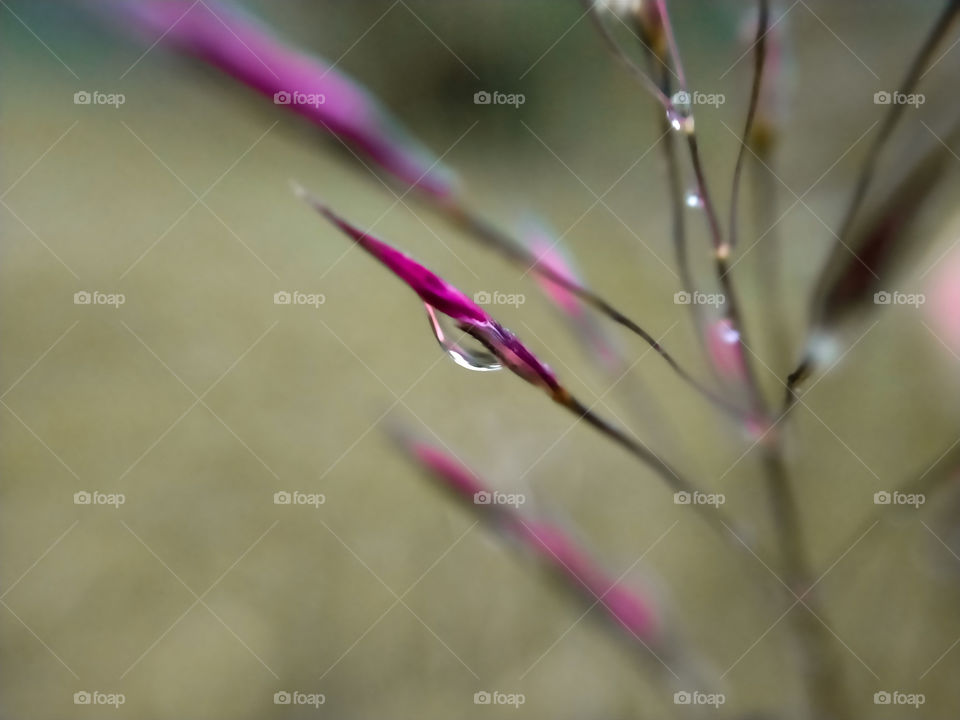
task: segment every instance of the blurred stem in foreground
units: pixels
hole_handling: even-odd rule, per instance
[[[763,463],[786,584],[791,593],[800,597],[807,595],[811,613],[819,611],[817,599],[811,596],[812,580],[796,500],[786,470],[779,433],[774,433],[772,440],[762,444]],[[702,164],[691,105],[679,108],[658,88],[651,94],[664,105],[670,126],[685,137],[696,184],[699,202],[704,212],[712,244],[715,272],[725,298],[723,320],[736,341],[750,352],[740,304],[728,264],[732,238],[724,238]],[[793,616],[794,637],[803,654],[803,673],[810,699],[810,706],[806,714],[810,718],[839,720],[845,717],[842,686],[839,676],[839,664],[831,651],[831,638],[824,633],[822,625],[812,626],[808,613]],[[765,36],[768,29],[769,15],[765,0],[759,0],[760,8],[755,47],[756,56],[750,106],[744,126],[749,133],[756,108],[765,57]],[[752,418],[770,428],[771,415],[752,360],[743,354],[744,383]],[[649,93],[651,81],[627,56],[606,27],[591,0],[584,0],[607,46]],[[664,0],[657,0],[657,9],[682,92],[686,90],[680,55]],[[735,183],[739,182],[741,159],[735,172]],[[735,211],[737,194],[735,189],[733,202]]]

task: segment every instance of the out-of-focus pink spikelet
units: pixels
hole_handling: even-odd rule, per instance
[[[104,12],[125,29],[141,36],[149,43],[161,43],[202,60],[347,141],[364,153],[383,169],[408,185],[417,187],[439,198],[445,198],[454,191],[455,179],[452,172],[440,165],[434,156],[404,130],[366,89],[321,59],[288,46],[265,25],[234,7],[207,0],[197,3],[186,0],[129,0],[104,4]]]
[[[746,379],[747,373],[746,362],[739,333],[728,318],[720,318],[710,322],[707,328],[707,348],[712,364],[722,378],[729,381],[742,381]]]
[[[551,369],[537,358],[513,333],[501,325],[464,293],[416,261],[385,243],[364,232],[334,213],[321,202],[296,185],[294,190],[318,212],[388,268],[420,297],[427,306],[449,317],[463,330],[479,341],[507,367],[518,376],[530,383],[546,390],[557,398],[564,396],[565,392]]]
[[[570,323],[582,343],[600,362],[605,370],[611,373],[623,372],[622,362],[613,340],[593,318],[584,304],[576,295],[539,272],[534,277],[541,290]],[[567,256],[559,242],[542,222],[528,221],[522,233],[526,245],[537,260],[537,264],[581,286],[582,280],[572,260]]]
[[[403,434],[397,434],[406,451],[445,486],[489,520],[495,520],[500,531],[513,538],[561,577],[575,590],[585,595],[590,602],[598,601],[610,618],[637,640],[645,644],[659,645],[662,640],[661,628],[658,614],[651,603],[634,590],[608,575],[592,557],[559,526],[524,516],[513,506],[478,502],[478,497],[491,495],[488,486],[469,469],[439,449]]]
[[[953,251],[942,260],[940,266],[934,273],[928,288],[929,300],[926,304],[926,311],[931,324],[940,339],[956,353],[960,353],[960,251]]]

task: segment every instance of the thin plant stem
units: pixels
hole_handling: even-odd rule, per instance
[[[749,103],[740,146],[733,173],[731,195],[728,240],[731,249],[736,248],[738,233],[738,216],[739,198],[742,170],[746,156],[747,146],[757,111],[766,57],[766,38],[769,22],[769,5],[768,0],[758,0],[759,12],[755,42],[753,77]]]
[[[955,441],[933,461],[925,463],[922,470],[911,475],[909,479],[900,483],[895,492],[906,494],[921,494],[928,496],[942,489],[946,483],[957,476],[957,472],[960,467],[960,441]],[[839,545],[839,553],[850,547],[856,540],[867,532],[880,518],[880,512],[869,514],[858,526],[856,530],[848,535],[844,541]]]
[[[702,493],[700,489],[640,441],[628,435],[625,431],[596,414],[592,409],[566,391],[561,390],[553,395],[554,400],[607,437],[628,451],[659,475],[673,492]],[[741,544],[736,537],[743,537],[733,521],[717,509],[707,505],[691,504],[709,525],[733,545]]]
[[[869,149],[855,185],[853,194],[842,223],[841,229],[837,235],[837,242],[846,242],[853,225],[856,215],[863,203],[873,178],[882,151],[902,115],[905,105],[901,103],[892,103],[884,117],[878,133]],[[924,69],[929,61],[932,54],[960,13],[960,0],[949,0],[935,22],[917,53],[914,57],[897,91],[903,94],[911,94],[925,73]],[[796,386],[812,372],[813,360],[808,356],[803,358],[795,370],[789,375],[787,397],[785,405],[789,407]]]
[[[460,205],[446,205],[446,215],[453,223],[484,244],[496,250],[509,259],[528,270],[536,273],[572,293],[596,310],[640,337],[660,356],[679,377],[715,407],[739,422],[743,419],[741,410],[733,405],[694,377],[648,332],[595,292],[579,284],[570,278],[539,262],[536,256],[483,218]]]
[[[794,636],[803,655],[804,676],[812,706],[811,717],[847,717],[843,711],[844,693],[837,660],[829,644],[833,641],[825,634],[819,621],[811,622],[811,613],[821,614],[819,599],[811,595],[812,575],[806,553],[801,521],[794,492],[784,463],[782,441],[778,433],[769,445],[763,448],[763,462],[776,535],[787,583],[795,593],[809,593],[805,601],[811,610],[794,617]],[[724,241],[701,161],[695,132],[691,129],[687,136],[690,157],[715,250],[715,269],[725,296],[725,312],[731,326],[737,330],[744,346],[749,347],[739,302],[727,262],[730,251],[730,239]],[[751,409],[762,417],[769,418],[769,412],[751,357],[745,357],[746,383]],[[761,52],[762,42],[755,45],[757,54]],[[762,71],[756,73],[758,79]]]
[[[775,166],[774,151],[769,149],[762,162],[751,163],[750,173],[756,223],[758,227],[767,228],[763,242],[757,247],[768,331],[771,340],[767,345],[777,349],[775,363],[776,368],[787,368],[793,359],[792,343],[787,324],[788,315],[784,300],[784,257],[779,227],[776,221],[779,202],[777,188],[762,172]]]
[[[672,100],[660,88],[653,80],[623,49],[604,22],[597,9],[595,0],[581,0],[582,4],[605,44],[614,56],[628,71],[637,82],[663,106],[667,113],[675,112]]]
[[[665,0],[656,0],[658,13],[660,17],[666,37],[673,63],[674,69],[677,73],[680,89],[684,91],[688,89],[682,64],[681,56],[679,52]]]
[[[838,236],[840,242],[846,238],[852,226],[856,214],[863,202],[873,178],[878,160],[884,146],[892,133],[906,106],[905,104],[895,102],[890,104],[879,130],[867,154],[859,175],[854,191]],[[924,69],[932,54],[960,12],[960,0],[949,0],[913,59],[903,80],[897,91],[905,95],[912,93],[924,73]]]
[[[840,719],[848,717],[843,680],[840,670],[841,665],[832,644],[834,640],[820,619],[823,615],[822,604],[813,582],[813,576],[807,556],[803,530],[795,494],[783,460],[782,446],[776,439],[764,452],[763,462],[773,520],[785,576],[784,580],[791,594],[802,599],[804,607],[791,610],[791,623],[794,638],[802,657],[804,683],[812,705],[807,711],[808,718],[819,720],[823,718]]]
[[[670,200],[673,246],[682,290],[690,295],[694,292],[694,283],[690,263],[686,229],[686,211],[681,172],[678,161],[676,140],[668,118],[664,113],[658,113],[660,127],[663,138],[661,145],[663,157],[667,172],[668,195]],[[698,344],[703,357],[709,360],[709,353],[707,347],[707,321],[704,305],[689,302],[688,307],[695,327]],[[669,96],[671,92],[671,72],[669,66],[660,62],[659,80],[662,91]],[[707,362],[715,381],[719,382],[720,378],[714,363]],[[651,68],[657,59],[651,50],[646,54]]]
[[[745,347],[750,347],[737,293],[728,263],[729,246],[723,241],[722,233],[703,170],[695,134],[691,133],[686,136],[697,185],[697,190],[704,208],[714,246],[714,262],[715,272],[724,296],[723,308],[725,317],[732,327],[739,335],[741,344]],[[744,364],[749,404],[752,413],[764,418],[769,414],[752,359],[749,354],[744,354]]]
[[[764,448],[764,465],[781,558],[789,586],[810,594],[812,585],[810,569],[806,558],[799,513],[783,460],[783,449],[778,435],[769,446]],[[813,628],[810,611],[793,622],[794,636],[803,655],[804,677],[812,707],[808,714],[812,717],[832,716],[838,719],[847,716],[842,712],[843,696],[837,661],[830,649],[829,638],[824,637],[821,627]],[[748,347],[739,304],[727,262],[731,246],[725,242],[703,169],[693,123],[681,126],[686,135],[690,158],[714,249],[715,270],[725,296],[724,310],[731,327],[740,333],[741,344]],[[765,419],[770,416],[751,358],[745,356],[746,384],[752,411]],[[633,66],[604,26],[600,32],[617,57]],[[657,0],[665,27],[670,27],[664,0]],[[808,604],[814,613],[820,608],[816,597],[810,597]],[[675,43],[671,41],[671,50],[676,64],[680,56]],[[643,73],[638,75],[634,70],[633,74],[646,87],[649,78]]]

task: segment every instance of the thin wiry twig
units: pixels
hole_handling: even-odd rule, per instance
[[[602,39],[612,53],[628,70],[647,92],[651,94],[664,108],[669,113],[675,112],[672,100],[665,94],[661,90],[653,80],[623,49],[614,37],[604,22],[597,9],[595,0],[581,0],[592,22],[598,31]]]
[[[540,262],[536,256],[483,218],[459,205],[452,205],[446,208],[448,217],[458,226],[485,245],[490,247],[514,262],[527,268],[572,293],[596,310],[640,337],[662,358],[679,377],[715,407],[738,421],[742,420],[742,411],[710,389],[692,375],[646,330],[617,309],[600,295]]]
[[[838,242],[845,242],[854,220],[855,216],[862,204],[871,183],[882,149],[892,133],[906,106],[901,103],[891,103],[862,167],[849,205],[838,235]],[[949,0],[941,14],[937,19],[911,63],[898,91],[905,95],[911,94],[923,75],[924,69],[932,54],[960,12],[960,0]]]
[[[766,57],[766,37],[769,25],[769,5],[768,0],[758,0],[759,14],[756,30],[753,75],[749,104],[745,121],[743,133],[733,175],[732,182],[728,240],[731,249],[736,248],[737,238],[737,228],[740,182],[749,139],[757,111]]]

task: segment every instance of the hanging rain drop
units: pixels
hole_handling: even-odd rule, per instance
[[[498,358],[469,335],[465,336],[465,341],[475,345],[474,349],[467,348],[451,338],[453,334],[461,332],[450,318],[429,304],[425,304],[427,315],[433,332],[438,342],[458,366],[478,372],[488,372],[502,369],[502,365]]]

